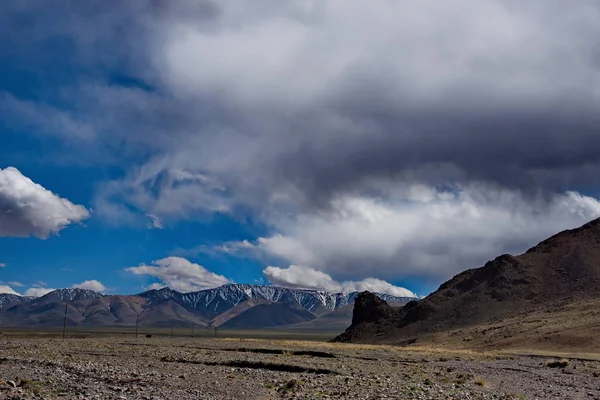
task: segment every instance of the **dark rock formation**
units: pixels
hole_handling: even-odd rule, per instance
[[[353,312],[352,325],[356,325],[363,323],[376,322],[383,318],[389,318],[393,313],[392,307],[386,302],[371,292],[365,291],[357,296],[355,303]]]
[[[390,334],[395,328],[394,322],[396,311],[386,302],[371,292],[366,291],[359,294],[355,301],[351,326],[342,334],[332,340],[334,342],[358,342],[368,340],[375,337],[383,337]]]

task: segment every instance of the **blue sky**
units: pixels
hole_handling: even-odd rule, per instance
[[[599,53],[594,38],[600,36],[600,15],[593,1],[584,0],[568,9],[537,0],[526,6],[498,0],[469,1],[453,7],[411,2],[257,1],[118,2],[3,2],[0,11],[0,291],[39,295],[53,288],[77,286],[112,293],[132,293],[166,285],[185,292],[232,282],[257,283],[330,290],[375,290],[400,295],[410,293],[425,294],[464,269],[477,267],[503,253],[520,253],[550,235],[600,217]]]

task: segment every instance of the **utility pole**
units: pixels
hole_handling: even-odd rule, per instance
[[[63,339],[67,338],[66,337],[67,316],[68,307],[68,303],[69,302],[65,301],[65,308],[63,326]]]
[[[135,333],[136,339],[138,338],[138,334],[139,318],[139,313],[136,313],[136,328]]]
[[[192,321],[192,339],[194,336],[194,324]]]

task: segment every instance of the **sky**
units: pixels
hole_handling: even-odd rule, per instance
[[[502,253],[520,254],[553,233],[579,226],[600,216],[600,4],[595,0],[583,0],[567,5],[559,0],[461,0],[454,2],[395,0],[331,0],[61,1],[0,2],[0,292],[39,296],[55,288],[80,287],[107,293],[132,293],[167,286],[185,293],[232,283],[253,283],[338,291],[371,290],[398,295],[425,295],[462,270],[478,267]]]

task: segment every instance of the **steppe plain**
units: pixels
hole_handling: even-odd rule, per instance
[[[570,355],[564,359],[558,356],[493,352],[474,352],[462,349],[451,350],[434,347],[407,347],[343,344],[335,344],[319,341],[232,338],[136,337],[129,335],[113,335],[69,337],[5,334],[0,339],[0,399],[246,399],[442,399],[449,400],[472,399],[600,399],[600,363],[594,355]]]

